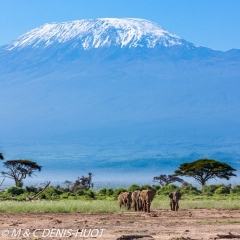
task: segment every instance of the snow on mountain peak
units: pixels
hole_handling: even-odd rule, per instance
[[[15,48],[21,48],[30,47],[37,48],[41,47],[46,48],[57,43],[63,43],[70,42],[73,47],[79,46],[84,49],[115,46],[126,47],[144,47],[152,48],[158,45],[166,46],[183,45],[184,40],[177,36],[165,30],[157,24],[147,20],[131,18],[100,18],[98,19],[80,20],[58,23],[47,23],[24,34],[7,46],[7,50],[11,50]]]

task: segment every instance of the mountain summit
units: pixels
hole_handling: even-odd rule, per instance
[[[81,48],[85,50],[93,48],[100,48],[104,47],[117,46],[130,48],[141,47],[153,48],[157,46],[162,46],[166,47],[186,44],[186,41],[175,35],[165,30],[157,24],[144,19],[124,18],[98,18],[100,19],[79,20],[68,22],[46,24],[30,31],[23,35],[7,46],[8,51],[17,48],[24,48],[28,47],[37,48],[46,48],[54,45],[58,43],[70,43],[72,48]]]

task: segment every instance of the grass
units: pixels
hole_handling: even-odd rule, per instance
[[[22,212],[25,213],[29,212],[52,213],[62,213],[85,212],[94,212],[98,213],[109,212],[117,212],[118,210],[118,204],[115,202],[111,201],[93,200],[94,201],[86,200],[62,200],[58,201],[42,201],[28,202],[24,202],[8,201],[0,202],[0,212],[14,212],[18,213]]]
[[[51,201],[47,200],[45,201],[26,202],[18,201],[4,201],[0,202],[0,212],[6,212],[25,213],[29,212],[50,213],[62,213],[85,212],[105,213],[112,212],[119,212],[119,208],[117,200],[113,201],[101,200],[67,200]],[[240,203],[238,199],[225,199],[221,200],[211,199],[184,199],[179,201],[180,209],[211,209],[240,210]],[[169,209],[169,202],[167,198],[162,199],[158,196],[153,200],[151,208],[154,209]],[[128,212],[124,207],[120,210],[123,212]]]
[[[221,200],[211,199],[185,199],[179,201],[179,205],[181,209],[215,209],[232,210],[236,210],[240,209],[240,203],[239,199],[225,199]],[[169,209],[169,201],[167,200],[162,200],[157,198],[153,201],[152,206],[152,208]]]

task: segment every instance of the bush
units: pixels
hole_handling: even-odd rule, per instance
[[[169,185],[161,187],[158,191],[157,189],[157,195],[167,195],[171,192],[173,192],[179,190],[179,187],[173,184],[169,184]]]
[[[6,192],[9,194],[14,195],[12,196],[20,195],[24,193],[25,193],[25,189],[24,189],[20,187],[13,186],[13,187],[8,188]]]
[[[202,188],[202,192],[203,194],[210,193],[214,193],[216,189],[217,189],[224,186],[225,185],[221,184],[216,185],[218,184],[215,184],[211,185],[207,185]]]
[[[157,189],[158,191],[161,187],[158,185],[152,185],[152,189],[156,191],[157,193]]]
[[[230,191],[230,193],[234,194],[238,193],[236,194],[240,194],[240,185],[237,185],[233,187]]]
[[[84,196],[87,198],[94,199],[95,197],[95,193],[91,190],[87,190],[86,192],[85,190]]]
[[[52,187],[47,188],[44,192],[40,194],[39,198],[48,199],[56,199],[60,198],[60,196],[63,192],[59,189],[54,188],[56,187],[50,186]]]
[[[28,186],[30,187],[26,186],[26,191],[29,193],[35,193],[35,195],[38,191],[38,188],[37,188],[33,186]]]
[[[123,188],[118,188],[114,190],[114,195],[117,196],[122,192],[127,192],[127,189]]]
[[[103,188],[99,190],[98,195],[104,195],[105,197],[107,190],[106,188]]]
[[[130,186],[127,191],[132,192],[136,191],[134,190],[139,190],[142,188],[139,186],[140,185],[134,184]]]
[[[108,196],[112,196],[114,194],[114,190],[112,188],[108,188],[110,189],[107,189],[106,194]]]
[[[226,186],[222,186],[218,188],[213,192],[216,194],[229,194],[230,192],[229,188],[226,187]]]
[[[68,198],[70,194],[70,192],[66,192],[62,194],[61,194],[60,198],[63,199],[68,199]]]
[[[83,196],[85,194],[85,190],[81,189],[80,189],[76,191],[75,195],[78,196]]]
[[[215,195],[211,192],[208,192],[204,193],[204,195],[209,197]]]
[[[200,191],[195,187],[190,184],[186,186],[179,191],[183,194],[196,195],[198,195],[202,192]]]
[[[141,189],[139,190],[153,190],[153,187],[149,185],[145,185],[141,186]]]

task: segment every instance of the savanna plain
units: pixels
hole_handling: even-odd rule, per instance
[[[240,197],[236,194],[205,194],[195,195],[183,194],[182,198],[179,203],[180,207],[179,211],[175,212],[170,210],[168,197],[165,193],[158,190],[151,206],[151,212],[147,213],[140,211],[136,211],[132,208],[128,211],[125,207],[119,208],[117,199],[114,195],[108,196],[104,196],[98,192],[93,198],[93,194],[83,196],[70,196],[66,199],[57,197],[50,199],[30,201],[29,202],[19,201],[0,201],[0,213],[1,239],[47,239],[92,239],[96,238],[105,239],[166,239],[170,240],[185,239],[219,239],[218,235],[229,235],[230,232],[237,238],[240,234]],[[72,229],[72,236],[67,233],[68,229]],[[48,191],[53,191],[54,187],[50,187]],[[101,233],[96,231],[102,231],[102,235]],[[8,231],[6,235],[6,228]]]

